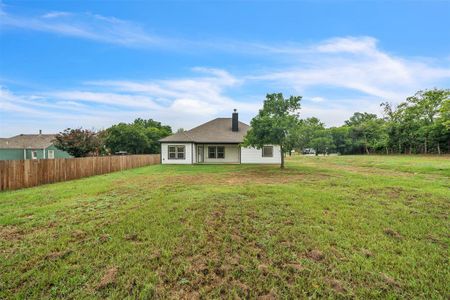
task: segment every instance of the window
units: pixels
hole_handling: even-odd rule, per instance
[[[262,151],[262,157],[273,157],[273,146],[263,146]]]
[[[225,153],[225,151],[223,146],[219,146],[218,148],[217,146],[217,158],[222,159],[224,159],[225,155],[224,151]]]
[[[216,147],[208,147],[208,158],[212,159],[216,158]]]
[[[209,146],[208,149],[208,158],[211,159],[224,159],[225,157],[225,150],[224,146]]]
[[[37,151],[31,151],[31,158],[33,159],[37,159]]]
[[[48,159],[54,159],[54,150],[48,150]]]
[[[185,159],[185,146],[168,146],[168,158],[171,159]]]

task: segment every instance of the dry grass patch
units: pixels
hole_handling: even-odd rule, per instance
[[[117,267],[111,267],[107,269],[104,274],[97,286],[97,289],[102,289],[107,287],[115,283],[118,272],[118,271]]]
[[[22,239],[25,234],[24,231],[16,226],[0,226],[0,239],[7,241],[13,241]]]

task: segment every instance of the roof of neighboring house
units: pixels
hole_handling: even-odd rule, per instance
[[[9,138],[0,138],[0,149],[22,149],[26,148],[31,149],[41,149],[46,148],[52,145],[55,138],[55,134],[22,134]]]
[[[239,122],[238,131],[232,131],[232,118],[217,118],[213,120],[187,131],[177,133],[159,140],[161,142],[184,142],[207,143],[239,143],[243,142],[245,136],[250,126],[242,122]]]

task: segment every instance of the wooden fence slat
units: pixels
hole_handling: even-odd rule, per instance
[[[11,190],[51,183],[64,181],[108,173],[160,163],[160,154],[153,154],[151,155],[138,155],[116,156],[76,158],[27,160],[20,160],[0,161],[0,191],[5,190]]]

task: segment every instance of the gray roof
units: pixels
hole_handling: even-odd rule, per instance
[[[22,134],[9,138],[0,138],[0,149],[22,149],[26,148],[33,149],[41,149],[46,148],[52,145],[55,138],[55,134]]]
[[[243,142],[244,137],[249,129],[249,125],[239,121],[238,132],[232,132],[232,118],[217,118],[213,120],[187,131],[177,133],[159,140],[161,142],[184,142],[207,143],[239,143]]]

